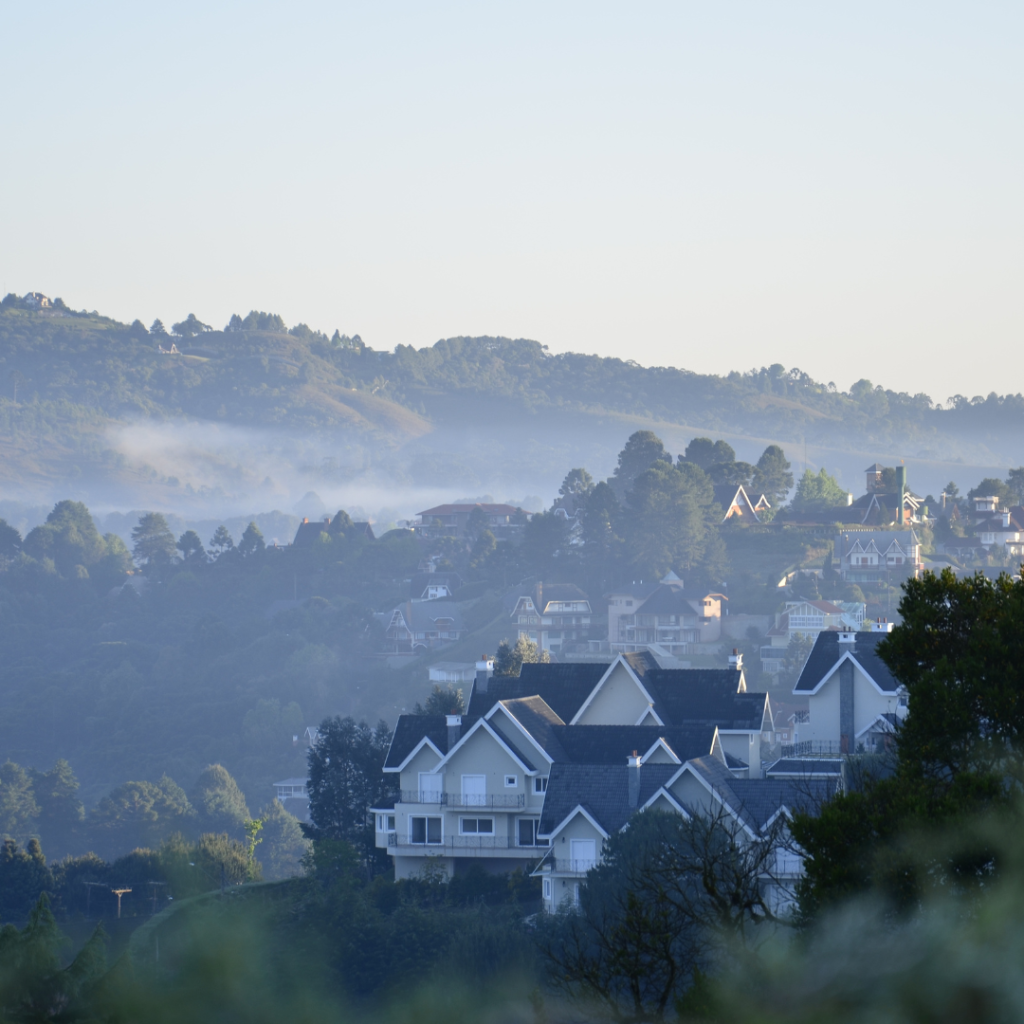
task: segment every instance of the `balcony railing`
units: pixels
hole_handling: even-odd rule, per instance
[[[831,757],[839,757],[843,753],[840,743],[836,741],[803,741],[792,744],[782,744],[781,757],[808,757],[812,756]]]
[[[399,803],[428,804],[448,807],[456,809],[475,808],[514,809],[525,807],[526,794],[471,794],[447,793],[430,790],[425,791],[419,790],[402,791],[398,795]]]
[[[388,838],[388,845],[394,847],[409,846],[430,851],[457,850],[519,850],[541,856],[547,847],[526,846],[518,844],[514,838],[494,836],[463,835],[447,836],[440,842],[414,842],[411,836],[397,833],[389,833]]]
[[[553,866],[552,871],[559,872],[583,875],[596,866],[597,861],[592,858],[575,859],[567,858],[554,858],[553,862],[549,861]]]

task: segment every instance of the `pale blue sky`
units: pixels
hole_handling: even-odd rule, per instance
[[[1024,6],[1007,3],[465,3],[13,3],[4,5],[0,87],[4,112],[0,143],[0,287],[39,290],[126,319],[175,321],[190,312],[218,326],[255,306],[327,331],[358,332],[374,346],[425,345],[445,336],[482,333],[532,337],[550,346],[718,373],[781,361],[846,387],[858,377],[935,396],[1024,390],[1022,83]]]

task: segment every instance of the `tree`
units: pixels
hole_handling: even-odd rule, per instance
[[[304,834],[315,841],[323,839],[349,841],[368,859],[373,855],[374,834],[368,808],[389,797],[393,783],[383,775],[383,767],[393,734],[383,720],[373,729],[364,721],[357,723],[350,717],[335,717],[321,722],[317,742],[308,752],[310,824],[302,826]]]
[[[238,839],[245,822],[251,818],[244,796],[230,773],[222,765],[216,764],[204,768],[188,798],[195,812],[197,826],[204,832],[225,833]]]
[[[515,644],[511,645],[507,639],[502,641],[498,647],[494,663],[494,675],[499,676],[518,677],[521,666],[525,663],[548,663],[551,655],[546,651],[540,650],[537,644],[526,636],[520,635]]]
[[[247,526],[238,545],[238,552],[245,558],[249,558],[264,552],[266,546],[263,536],[256,523],[252,521]]]
[[[166,775],[157,783],[131,781],[115,788],[108,796],[104,797],[88,816],[87,825],[91,841],[102,856],[111,857],[138,847],[154,848],[169,835],[190,829],[195,819],[195,813],[184,792]]]
[[[79,783],[69,763],[61,758],[48,773],[31,770],[32,791],[39,810],[37,825],[44,847],[49,851],[51,857],[65,856],[74,852],[79,843],[84,817],[84,808],[78,794]]]
[[[205,332],[211,331],[212,327],[203,323],[197,319],[193,313],[189,313],[184,321],[172,325],[172,332],[179,337],[190,338]]]
[[[210,546],[215,558],[218,558],[226,552],[231,551],[234,547],[234,542],[227,528],[223,524],[218,527],[210,541]]]
[[[784,847],[785,831],[782,819],[752,841],[717,801],[707,808],[692,808],[689,816],[651,811],[634,814],[627,826],[607,839],[601,864],[590,870],[580,890],[579,907],[539,922],[539,945],[553,984],[572,997],[599,1001],[616,1021],[660,1021],[693,982],[696,973],[707,968],[724,942],[747,942],[750,935],[776,919],[764,893],[773,884],[777,852]]]
[[[12,527],[4,520],[0,518],[0,558],[15,559],[21,551],[22,539],[18,530]]]
[[[225,333],[232,333],[237,332],[243,329],[243,322],[241,317],[237,314],[232,314],[228,323],[225,328]]]
[[[997,498],[1000,506],[1004,507],[1012,504],[1010,487],[1005,482],[996,478],[983,478],[978,485],[968,491],[967,496],[968,500],[978,497],[987,496],[993,496]]]
[[[751,483],[755,473],[755,467],[748,463],[740,461],[732,461],[711,466],[707,472],[709,477],[715,485],[729,485],[737,487],[741,486],[748,487]]]
[[[483,508],[477,504],[471,511],[468,517],[465,532],[466,538],[472,540],[480,536],[482,532],[488,529],[489,525],[489,518]]]
[[[622,541],[618,531],[622,513],[620,504],[613,490],[605,481],[597,484],[585,500],[580,517],[583,567],[590,587],[603,591],[615,574],[622,552]]]
[[[569,528],[566,519],[552,512],[548,513],[539,512],[534,514],[524,529],[520,553],[525,569],[530,573],[541,578],[550,578],[557,565],[558,561],[566,551],[569,541]]]
[[[847,493],[823,466],[818,474],[806,469],[797,486],[797,490],[792,502],[793,509],[804,512],[821,512],[847,504]]]
[[[287,812],[281,803],[275,799],[272,803],[261,809],[258,815],[263,823],[263,842],[259,857],[265,878],[274,880],[293,877],[301,873],[303,859],[308,852],[310,844],[304,837],[299,820]]]
[[[952,826],[986,809],[1009,808],[1022,794],[1020,756],[1024,727],[1024,582],[1002,575],[995,582],[980,574],[960,579],[948,568],[939,577],[929,573],[906,582],[899,610],[903,621],[877,646],[879,655],[908,694],[908,712],[896,737],[896,762],[889,777],[872,777],[829,802],[818,816],[796,815],[793,836],[808,854],[800,904],[805,916],[872,886],[903,907],[913,906],[936,863],[915,864],[898,838],[923,827]],[[982,837],[970,857],[962,852],[958,861],[969,878],[996,869]]]
[[[33,838],[26,843],[25,849],[21,850],[13,839],[5,838],[0,846],[0,919],[7,921],[25,919],[44,891],[53,889],[53,880],[38,840]],[[0,963],[4,959],[2,950],[3,938],[0,932]]]
[[[672,457],[665,449],[661,440],[651,431],[644,430],[636,432],[629,437],[623,450],[619,453],[617,466],[612,477],[608,482],[619,497],[623,497],[632,487],[636,477],[655,464],[661,462],[672,463]]]
[[[735,451],[728,443],[722,440],[715,442],[706,437],[692,438],[680,460],[692,463],[707,471],[715,466],[729,464],[735,462]]]
[[[497,542],[493,533],[486,528],[477,537],[470,551],[469,564],[470,569],[476,572],[483,572],[494,555],[497,549]]]
[[[571,498],[578,503],[586,499],[592,492],[594,488],[594,480],[585,468],[574,468],[567,474],[559,488],[559,494],[564,498]]]
[[[21,766],[9,760],[0,766],[0,836],[12,839],[20,843],[26,842],[36,831],[40,810],[34,795],[30,776]]]
[[[162,514],[149,512],[141,516],[138,525],[132,529],[133,553],[135,560],[149,571],[158,573],[170,565],[175,556],[176,546],[174,538],[165,518]]]
[[[161,320],[155,319],[150,328],[150,334],[157,336],[166,336],[167,332]]]
[[[187,562],[206,562],[206,553],[201,540],[197,533],[191,529],[181,535],[176,544],[177,550],[181,552],[182,558]]]
[[[757,462],[752,483],[755,490],[765,495],[773,507],[777,508],[783,504],[794,483],[790,462],[786,458],[782,447],[773,444],[766,448]]]
[[[62,575],[68,578],[75,577],[77,565],[88,569],[100,561],[107,553],[107,547],[99,533],[88,509],[83,503],[64,500],[57,503],[47,517],[46,522],[29,532],[24,541],[23,548],[26,554],[40,561],[45,558],[51,558]]]
[[[139,340],[143,340],[148,336],[148,332],[141,320],[135,319],[130,326],[128,332],[129,337]]]
[[[711,483],[704,472],[695,464],[684,462],[675,467],[668,463],[659,462],[638,476],[626,499],[629,512],[625,539],[634,571],[641,577],[659,577],[671,569],[694,565],[702,560],[709,530],[713,529],[718,516],[713,513],[714,497]]]
[[[1024,466],[1014,469],[1010,469],[1005,482],[1009,496],[1011,501],[1018,506],[1024,504]],[[0,549],[2,549],[2,541],[0,541]]]
[[[424,705],[416,704],[413,713],[417,715],[461,715],[465,709],[465,703],[462,689],[453,687],[451,683],[443,687],[435,683]]]

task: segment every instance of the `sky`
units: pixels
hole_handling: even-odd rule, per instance
[[[5,3],[0,64],[0,285],[4,292],[35,290],[125,320],[182,320],[188,312],[217,327],[255,307],[328,332],[356,333],[378,350],[459,335],[528,336],[558,351],[588,352],[715,374],[781,362],[844,389],[860,378],[932,398],[1024,391],[1022,280],[1024,222],[1024,7],[1018,3],[656,3],[223,3],[43,3]]]

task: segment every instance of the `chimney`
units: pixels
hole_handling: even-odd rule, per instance
[[[447,733],[447,750],[449,751],[456,745],[460,738],[462,719],[461,715],[446,715]]]
[[[839,632],[838,643],[848,643],[850,644],[855,643],[856,637],[856,632],[848,630],[844,630]]]
[[[738,648],[734,648],[731,655],[729,657],[729,667],[738,671],[743,669],[743,656],[739,653]]]
[[[493,673],[493,661],[484,658],[476,662],[476,667],[475,688],[477,693],[487,693],[489,680]]]
[[[877,633],[891,633],[893,629],[894,624],[886,619],[880,619],[871,624],[871,631]]]
[[[303,524],[308,524],[309,520],[308,521],[308,517],[304,517],[303,520]]]
[[[1003,527],[1009,527],[1010,523],[1010,512],[1007,510],[1001,513],[1002,519],[1002,523]]]
[[[635,749],[627,759],[628,771],[628,792],[629,806],[631,810],[636,809],[639,801],[641,758]]]
[[[847,507],[852,506],[854,501],[854,496],[852,492],[847,492]]]
[[[906,466],[902,464],[896,467],[896,480],[898,495],[898,511],[897,520],[901,526],[905,523],[905,510],[904,505],[905,501],[906,481]]]

